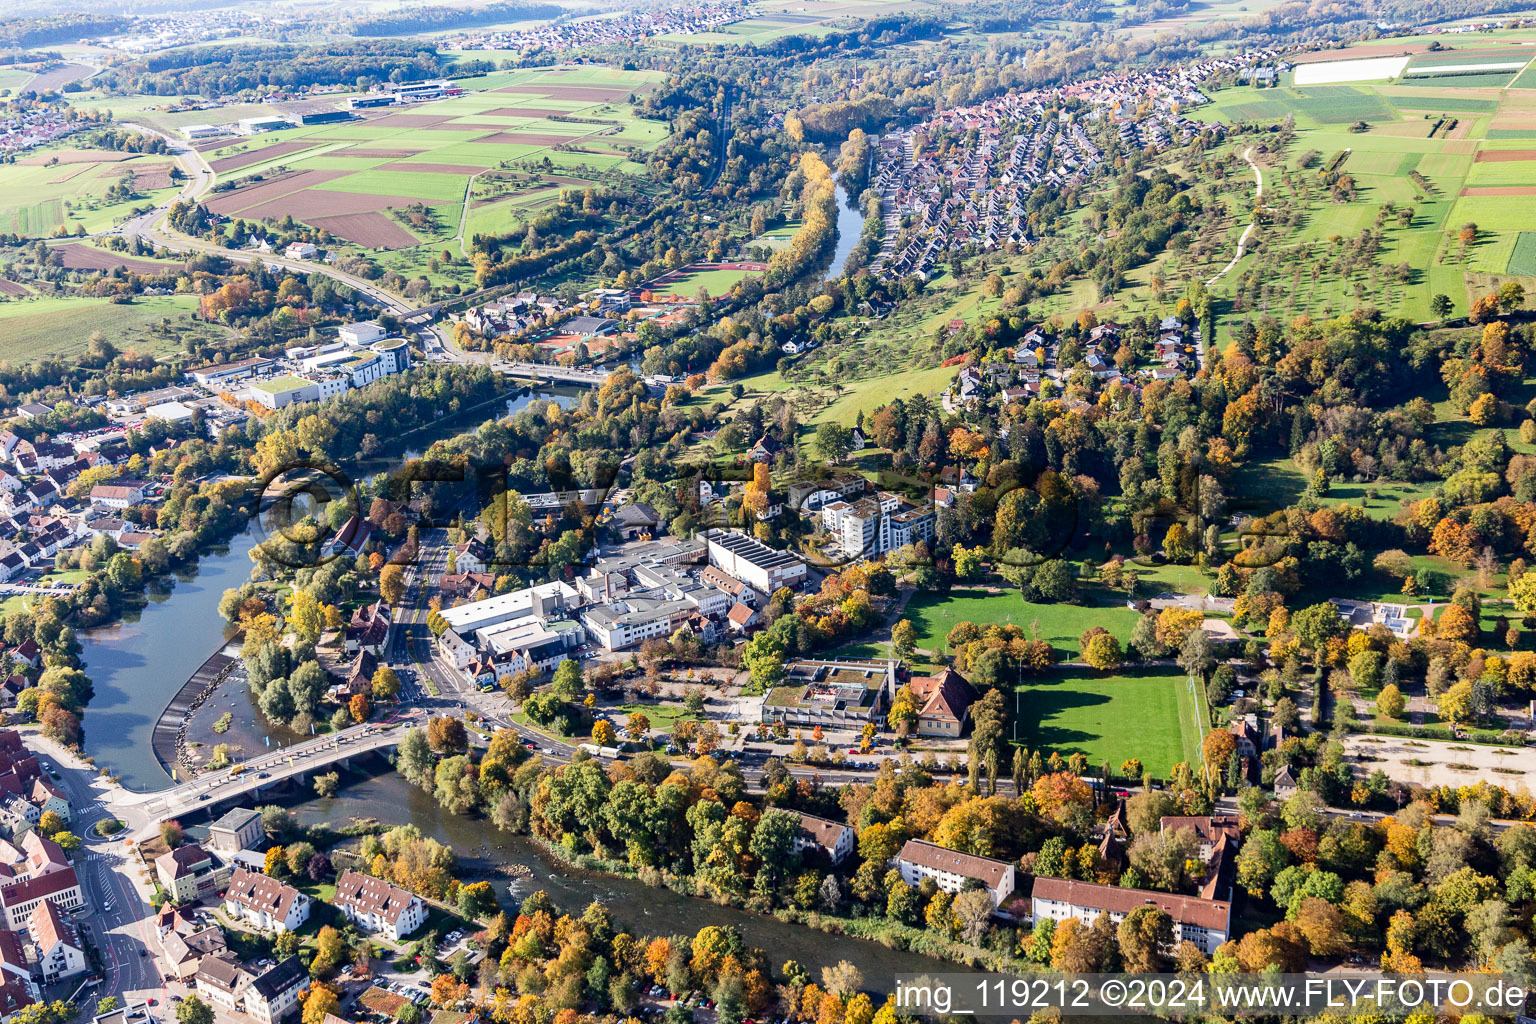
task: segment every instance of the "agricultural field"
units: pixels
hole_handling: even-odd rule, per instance
[[[649,152],[666,138],[667,125],[636,117],[628,101],[659,83],[662,74],[591,66],[499,72],[469,80],[464,95],[406,107],[371,110],[355,121],[299,127],[252,137],[227,136],[198,143],[198,149],[219,177],[221,187],[205,201],[217,213],[250,221],[279,220],[288,217],[325,231],[340,242],[340,252],[372,254],[386,268],[408,276],[425,275],[435,283],[467,282],[467,241],[475,234],[505,234],[517,231],[568,188],[585,187],[615,175],[641,175]],[[280,105],[246,104],[209,111],[165,112],[142,109],[132,117],[168,131],[193,123],[277,114],[295,116]],[[441,267],[436,259],[445,249],[456,256],[457,267]],[[120,116],[119,105],[144,106],[121,98],[102,102]]]
[[[1186,677],[1177,669],[1159,668],[1102,676],[1075,669],[1054,671],[1020,685],[1016,692],[1017,743],[1028,749],[1059,753],[1064,757],[1075,752],[1085,753],[1094,769],[1107,761],[1116,772],[1127,758],[1137,758],[1152,773],[1163,774],[1181,760],[1198,765],[1201,736],[1198,698],[1190,693]]]
[[[121,349],[133,348],[164,358],[183,350],[186,339],[223,340],[229,332],[196,316],[197,296],[185,295],[140,297],[130,304],[115,304],[102,299],[78,297],[41,297],[11,298],[0,303],[0,359],[20,365],[51,356],[74,357],[85,353],[90,335],[99,330]]]
[[[1536,238],[1522,244],[1522,232],[1536,232],[1536,143],[1522,140],[1526,132],[1536,137],[1536,95],[1505,86],[1536,54],[1536,32],[1468,42],[1432,54],[1412,39],[1306,55],[1336,59],[1300,63],[1289,87],[1225,89],[1190,114],[1197,119],[1258,123],[1293,120],[1297,137],[1284,151],[1258,154],[1266,188],[1247,256],[1219,279],[1220,260],[1178,267],[1165,258],[1161,274],[1182,284],[1210,269],[1213,291],[1231,300],[1231,312],[1260,311],[1286,319],[1296,315],[1330,316],[1368,299],[1380,309],[1421,322],[1433,319],[1431,300],[1437,293],[1450,297],[1455,313],[1464,313],[1472,297],[1513,277],[1536,286]],[[1131,273],[1133,288],[1114,299],[1118,309],[1147,307],[1142,282],[1151,280],[1152,266]],[[1228,256],[1248,218],[1242,212],[1221,226]],[[1346,190],[1330,189],[1320,176],[1329,171],[1348,176]],[[1216,185],[1232,208],[1242,193]],[[1477,227],[1470,242],[1460,238],[1465,225]],[[1252,177],[1244,182],[1252,205]]]
[[[66,142],[31,152],[14,163],[0,165],[0,231],[32,238],[49,237],[60,231],[74,235],[77,228],[92,233],[110,228],[115,220],[136,206],[156,203],[177,192],[171,178],[172,160],[165,156],[121,153],[72,147]],[[131,188],[133,198],[125,200],[108,195],[120,183]]]

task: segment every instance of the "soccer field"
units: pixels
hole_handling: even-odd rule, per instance
[[[1106,676],[1053,673],[1020,686],[1016,694],[1018,741],[1028,749],[1038,749],[1045,755],[1054,750],[1065,756],[1078,751],[1087,754],[1089,763],[1096,768],[1107,760],[1116,772],[1127,758],[1139,758],[1148,772],[1166,778],[1174,764],[1183,761],[1198,764],[1201,734],[1196,703],[1183,672],[1160,668]]]

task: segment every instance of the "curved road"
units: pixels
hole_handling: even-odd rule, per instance
[[[159,130],[137,123],[123,122],[122,127],[165,139],[175,160],[187,175],[188,181],[178,195],[160,207],[125,222],[107,234],[120,234],[126,238],[141,238],[148,244],[175,252],[200,252],[216,255],[236,263],[249,264],[259,259],[265,265],[282,267],[302,274],[319,273],[347,286],[370,299],[385,311],[400,317],[411,316],[419,311],[411,304],[370,282],[322,263],[294,260],[272,254],[261,254],[229,249],[177,232],[165,223],[170,207],[177,202],[191,202],[201,199],[213,189],[217,175],[202,154],[193,147]],[[453,347],[448,332],[432,324],[421,324],[417,329],[427,336],[428,350],[438,349],[451,359],[468,361],[471,355]]]
[[[1235,256],[1226,266],[1206,282],[1207,286],[1213,285],[1230,271],[1245,256],[1246,244],[1257,223],[1256,214],[1239,238]],[[1263,181],[1261,169],[1252,159],[1253,148],[1249,147],[1243,154],[1243,158],[1253,170],[1257,184],[1255,198],[1256,205],[1263,197]]]

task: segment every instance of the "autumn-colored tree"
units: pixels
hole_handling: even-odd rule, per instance
[[[1086,812],[1092,803],[1092,793],[1088,786],[1077,775],[1067,771],[1060,771],[1043,774],[1035,783],[1031,791],[1038,812],[1043,816],[1063,823]]]
[[[1218,775],[1226,770],[1230,758],[1236,749],[1236,742],[1230,731],[1223,729],[1215,729],[1207,733],[1202,743],[1202,758],[1207,770]]]
[[[461,982],[451,974],[443,973],[432,980],[430,995],[433,1005],[442,1008],[456,1006],[469,998],[469,988],[467,983]]]
[[[1111,634],[1105,632],[1094,635],[1083,647],[1082,654],[1084,661],[1092,667],[1101,671],[1109,671],[1120,667],[1124,661],[1124,653],[1118,640]]]
[[[612,747],[617,739],[616,731],[610,722],[603,720],[598,720],[593,726],[591,735],[594,743],[601,747]]]
[[[323,1024],[328,1015],[336,1014],[339,1009],[339,999],[337,993],[329,987],[318,982],[313,984],[304,997],[301,1018],[302,1024]]]
[[[1182,647],[1190,632],[1200,627],[1204,617],[1200,610],[1169,606],[1159,612],[1156,625],[1156,639],[1165,649],[1177,651]]]
[[[379,574],[379,593],[387,605],[397,605],[405,596],[404,567],[398,564],[391,564],[384,567]]]
[[[1478,639],[1479,633],[1477,624],[1468,611],[1460,605],[1452,604],[1446,606],[1436,622],[1435,635],[1442,639],[1455,642],[1470,643]]]
[[[368,696],[362,693],[356,693],[349,701],[349,711],[354,722],[361,723],[367,720],[371,711]]]
[[[1405,708],[1405,700],[1399,687],[1395,684],[1387,684],[1378,694],[1375,704],[1377,713],[1387,718],[1396,719],[1401,717]]]
[[[467,749],[468,737],[462,721],[450,716],[441,716],[429,720],[426,734],[429,745],[434,752],[453,754],[462,753]]]

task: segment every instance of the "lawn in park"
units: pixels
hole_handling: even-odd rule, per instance
[[[1196,698],[1189,693],[1187,677],[1176,669],[1159,668],[1142,671],[1128,670],[1112,675],[1085,674],[1087,670],[1054,671],[1023,683],[1016,691],[1017,742],[1029,749],[1063,754],[1083,751],[1094,768],[1108,761],[1116,772],[1127,758],[1139,758],[1146,769],[1159,777],[1167,777],[1173,765],[1181,761],[1198,762],[1201,735]]]
[[[917,647],[936,652],[955,625],[965,620],[979,625],[1012,624],[1022,626],[1028,636],[1033,625],[1038,625],[1039,637],[1051,643],[1058,661],[1079,657],[1079,636],[1094,625],[1103,626],[1123,643],[1127,642],[1138,618],[1137,613],[1123,605],[1082,606],[1067,604],[1036,604],[1025,602],[1017,589],[993,593],[982,590],[957,588],[948,592],[926,591],[916,594],[907,605],[902,617],[909,619],[917,630]]]

